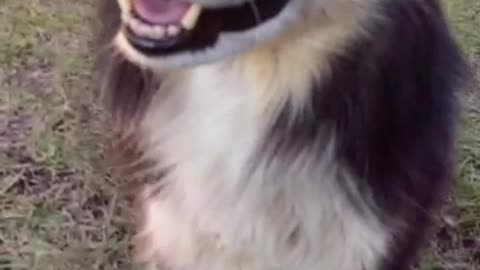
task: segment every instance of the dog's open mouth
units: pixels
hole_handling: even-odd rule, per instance
[[[191,4],[174,0],[133,0],[132,16],[126,20],[130,41],[137,45],[152,48],[156,47],[163,48],[169,47],[174,45],[184,38],[187,32],[192,30],[200,17],[202,7],[197,4]]]
[[[125,26],[125,33],[131,45],[143,53],[151,55],[163,55],[186,50],[193,51],[203,49],[214,45],[222,32],[231,32],[248,30],[276,16],[289,0],[258,0],[258,4],[252,0],[241,5],[229,7],[215,8],[203,8],[198,4],[184,2],[180,0],[132,0],[132,9],[130,13],[123,16],[123,22]]]

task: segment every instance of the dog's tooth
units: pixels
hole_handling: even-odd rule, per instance
[[[175,25],[169,25],[167,28],[167,32],[168,36],[174,36],[179,34],[180,32],[180,27]]]
[[[139,35],[142,36],[154,39],[161,39],[167,36],[175,36],[179,34],[181,30],[181,27],[176,25],[170,25],[166,26],[162,25],[156,25],[154,26],[148,25],[135,18],[131,17],[128,22],[128,24],[133,31]]]
[[[197,4],[192,4],[187,12],[180,22],[183,27],[187,30],[192,30],[196,24],[201,13],[202,9],[201,5]]]
[[[141,25],[142,23],[134,18],[130,18],[128,22],[128,23],[132,30],[136,32],[140,32]]]
[[[152,38],[155,38],[160,39],[164,37],[166,33],[166,30],[164,26],[154,26],[152,30]]]
[[[150,34],[152,31],[152,27],[142,23],[140,23],[138,29],[138,34],[142,35],[143,36],[150,36]]]

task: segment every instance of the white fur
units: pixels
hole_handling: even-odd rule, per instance
[[[249,84],[229,62],[200,67],[168,75],[160,92],[154,100],[141,127],[147,156],[162,165],[174,165],[166,178],[158,180],[157,185],[163,186],[162,191],[143,201],[144,227],[140,230],[137,241],[145,246],[141,254],[146,261],[157,261],[175,269],[204,270],[237,270],[296,269],[303,270],[320,269],[351,270],[374,269],[387,247],[389,232],[361,202],[365,200],[352,187],[349,193],[356,195],[360,205],[366,212],[359,214],[346,197],[344,187],[339,185],[339,178],[346,179],[349,184],[356,180],[334,158],[332,151],[335,142],[334,137],[325,137],[328,146],[320,159],[313,163],[307,151],[288,165],[275,158],[270,164],[261,159],[252,175],[247,175],[247,167],[264,132],[263,128],[270,116],[263,115],[256,110],[254,99],[255,85]],[[152,191],[155,187],[146,187],[146,192]],[[298,230],[293,241],[290,236]]]

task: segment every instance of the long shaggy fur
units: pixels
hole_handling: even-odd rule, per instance
[[[281,25],[292,25],[278,35],[235,50],[219,46],[205,53],[205,63],[184,64],[197,56],[187,54],[165,58],[168,63],[177,59],[181,66],[170,69],[159,59],[136,52],[118,32],[121,27],[120,9],[116,0],[103,0],[100,15],[101,23],[99,67],[99,82],[118,129],[123,133],[117,145],[125,169],[123,177],[137,180],[138,233],[135,238],[137,259],[164,268],[206,270],[328,269],[343,270],[407,270],[414,261],[434,214],[449,188],[453,172],[455,128],[457,113],[456,92],[465,69],[462,57],[451,36],[439,3],[435,1],[403,0],[310,0],[312,7],[302,19],[282,20]]]

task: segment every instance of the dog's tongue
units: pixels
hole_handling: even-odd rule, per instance
[[[185,14],[188,10],[191,4],[183,2],[179,0],[133,0],[133,7],[136,13],[140,18],[149,23],[154,24],[162,24],[179,23]]]

